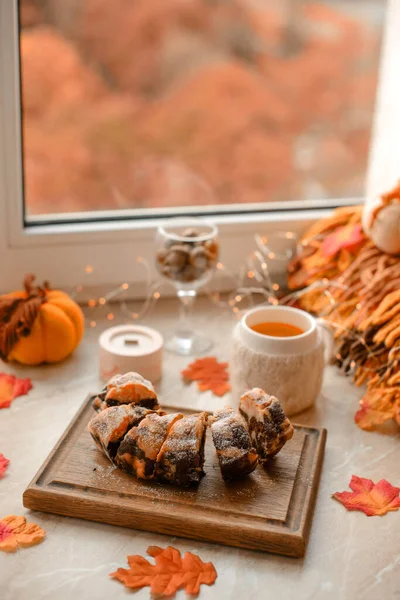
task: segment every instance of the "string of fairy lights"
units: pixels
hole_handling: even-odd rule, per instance
[[[222,309],[229,311],[237,318],[251,307],[262,304],[273,305],[293,305],[305,294],[315,290],[320,290],[328,300],[326,311],[331,310],[341,302],[333,296],[333,292],[338,289],[347,290],[341,277],[334,281],[324,278],[314,282],[300,290],[286,293],[284,287],[273,279],[271,265],[280,262],[287,263],[298,249],[314,242],[310,239],[299,242],[296,233],[291,231],[277,231],[268,237],[256,234],[254,239],[256,248],[246,259],[237,274],[233,273],[221,262],[217,262],[216,269],[231,283],[232,291],[226,294],[205,289],[210,302]],[[105,318],[112,323],[119,315],[133,322],[142,320],[162,296],[161,292],[164,282],[162,278],[152,280],[150,263],[139,255],[135,261],[143,268],[146,292],[145,298],[141,301],[129,300],[130,283],[124,281],[103,295],[96,298],[91,292],[90,277],[94,271],[92,264],[84,267],[85,276],[89,278],[88,284],[78,283],[70,293],[78,301],[87,306],[87,318],[90,328],[99,327],[99,320]],[[390,368],[400,346],[396,346],[389,354],[387,364],[380,363],[375,351],[370,347],[359,333],[329,319],[329,323],[335,331],[344,332],[349,340],[360,343],[364,346],[369,359],[377,358],[376,366],[362,366],[367,372],[376,373],[378,369]],[[345,375],[353,375],[358,365],[353,359],[348,364],[339,353],[335,358]],[[293,241],[291,248],[287,247],[287,240]],[[279,245],[284,246],[283,252],[278,250]],[[324,318],[324,312],[319,316]]]
[[[326,295],[330,296],[330,301],[334,301],[328,288],[333,284],[326,279],[316,282],[300,291],[296,291],[286,295],[282,294],[281,285],[272,278],[270,267],[271,263],[286,262],[292,257],[297,245],[297,235],[291,231],[277,231],[271,236],[255,235],[256,249],[249,255],[238,273],[233,273],[221,262],[216,263],[216,270],[223,274],[226,280],[230,282],[231,292],[224,295],[219,292],[204,289],[211,302],[221,308],[229,310],[235,315],[239,315],[251,306],[264,303],[275,305],[281,303],[288,304],[293,303],[306,293],[312,289],[321,288]],[[87,305],[87,318],[89,326],[93,328],[97,327],[100,319],[105,317],[108,321],[112,321],[120,314],[132,321],[141,321],[161,297],[161,290],[165,282],[160,277],[154,281],[151,278],[151,268],[149,262],[139,255],[135,261],[142,266],[144,273],[146,296],[141,302],[128,300],[130,286],[129,282],[122,282],[103,295],[96,297],[91,292],[90,278],[95,268],[91,265],[86,265],[84,269],[85,274],[89,279],[87,284],[79,283],[70,292],[71,296],[81,303]],[[293,240],[293,247],[279,252],[275,247],[276,243],[283,240]]]
[[[163,280],[151,281],[151,270],[148,262],[140,256],[136,258],[136,262],[143,267],[146,284],[146,297],[141,303],[140,308],[132,308],[131,305],[137,305],[137,302],[130,303],[126,297],[131,285],[127,282],[123,282],[103,295],[97,297],[92,294],[93,287],[90,286],[90,282],[86,285],[79,283],[70,291],[70,295],[80,303],[86,305],[88,313],[87,319],[88,323],[91,328],[96,328],[98,325],[99,318],[105,317],[110,322],[116,318],[116,311],[118,311],[130,320],[135,321],[141,320],[155,303],[160,299],[161,295],[160,290],[163,284]],[[86,265],[84,271],[86,276],[90,276],[94,271],[93,265]]]

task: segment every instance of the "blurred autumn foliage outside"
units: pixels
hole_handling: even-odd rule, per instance
[[[77,211],[279,201],[308,198],[350,197],[362,194],[368,154],[377,83],[384,3],[371,0],[314,1],[288,0],[20,0],[25,183],[26,201],[29,215]],[[375,8],[365,17],[362,6]]]

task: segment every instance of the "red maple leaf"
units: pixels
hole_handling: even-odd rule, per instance
[[[17,397],[28,393],[28,391],[32,388],[32,384],[29,378],[25,379],[21,379],[15,376],[10,374],[0,373],[0,409],[10,407],[13,400]]]
[[[336,255],[340,250],[345,249],[352,251],[356,249],[365,239],[361,224],[352,224],[340,227],[325,238],[321,248],[323,256],[327,258],[330,258]]]
[[[5,471],[6,471],[10,461],[2,454],[0,452],[0,480],[4,475]]]
[[[383,479],[376,484],[371,480],[358,477],[353,474],[349,486],[353,492],[336,492],[332,497],[340,502],[349,510],[356,510],[364,512],[368,516],[383,515],[390,511],[397,511],[400,507],[400,496],[399,498],[400,489],[391,485],[387,480]]]

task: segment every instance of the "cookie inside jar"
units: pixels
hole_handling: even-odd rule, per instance
[[[159,272],[168,279],[183,284],[189,284],[196,281],[207,280],[217,262],[219,254],[219,246],[217,238],[211,225],[209,229],[205,228],[188,227],[182,228],[177,227],[173,229],[168,230],[164,236],[160,239],[156,256],[156,262]]]

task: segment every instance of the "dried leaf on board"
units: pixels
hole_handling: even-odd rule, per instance
[[[9,552],[14,552],[19,548],[29,547],[40,543],[46,535],[44,529],[33,523],[27,523],[25,517],[12,515],[0,519],[0,551]]]
[[[147,559],[138,555],[128,557],[129,569],[120,568],[115,572],[110,574],[111,577],[120,581],[129,589],[139,589],[147,586],[151,586],[151,594],[158,596],[172,596],[180,589],[184,588],[187,594],[195,595],[199,593],[201,584],[212,585],[218,576],[212,563],[205,563],[197,556],[189,552],[182,557],[178,549],[169,546],[164,549],[151,545],[147,550],[148,554],[155,559],[155,564],[151,564]]]
[[[10,374],[0,373],[0,409],[9,407],[15,398],[22,395],[27,394],[32,387],[31,379],[22,379]]]
[[[219,363],[215,357],[206,357],[204,358],[200,358],[189,364],[188,367],[181,372],[183,378],[186,383],[196,380],[199,391],[205,391],[210,390],[216,395],[221,397],[232,389],[229,383],[229,375],[227,369],[229,363]]]
[[[392,486],[389,482],[384,479],[375,484],[372,480],[358,477],[353,474],[349,486],[353,492],[336,492],[332,497],[340,502],[349,510],[356,510],[364,512],[368,516],[381,516],[390,511],[397,511],[400,507],[400,488]]]
[[[2,454],[0,452],[0,480],[4,475],[4,474],[8,467],[10,461]]]

